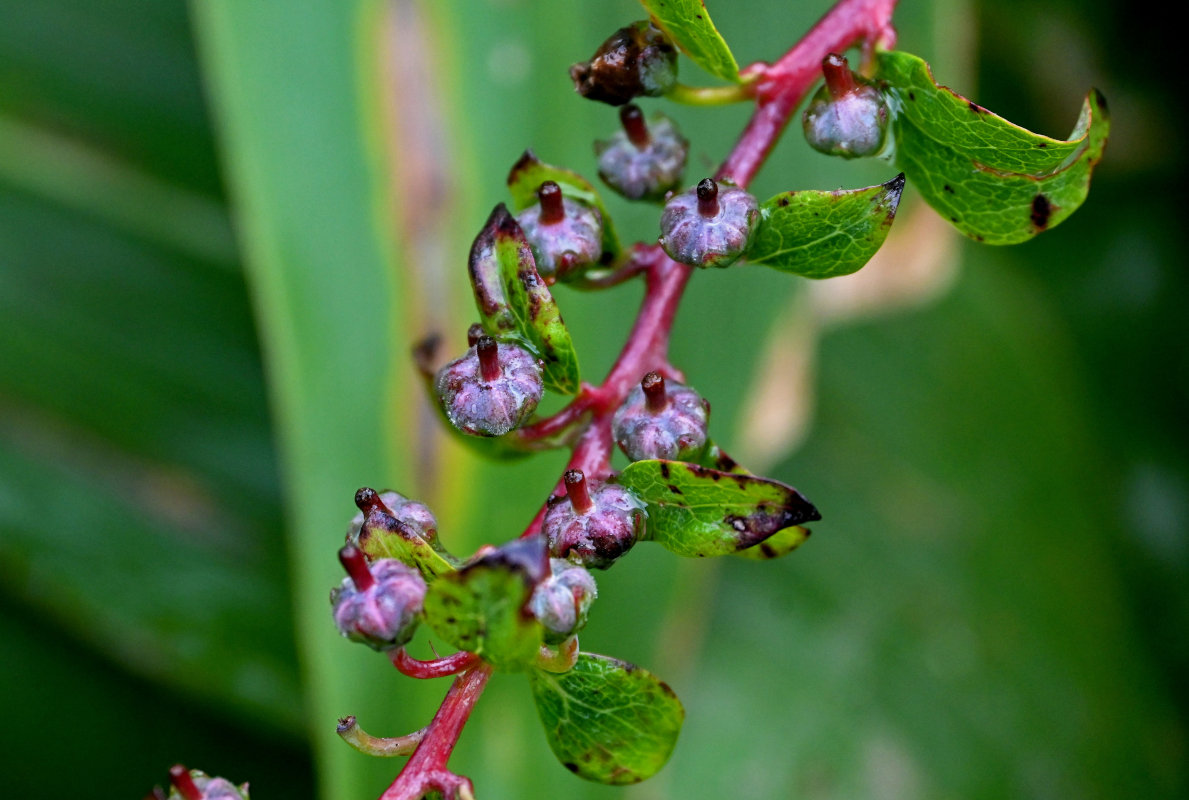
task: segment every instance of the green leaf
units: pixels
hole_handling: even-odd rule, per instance
[[[418,569],[426,580],[430,581],[456,571],[458,562],[442,548],[436,537],[431,541],[422,536],[416,529],[393,516],[378,499],[364,511],[364,521],[357,536],[351,542],[371,559],[393,558]],[[374,499],[375,493],[370,489],[361,489],[356,498],[369,491]]]
[[[747,256],[750,262],[816,279],[835,277],[854,273],[867,263],[884,242],[893,222],[904,185],[904,175],[900,174],[886,183],[856,190],[820,191],[788,191],[775,196],[761,205],[761,222]]]
[[[514,540],[459,571],[441,577],[430,585],[424,605],[427,622],[436,633],[456,648],[475,653],[499,669],[520,670],[534,662],[543,641],[543,631],[528,606],[534,588],[546,571],[547,561],[544,538],[536,537]]]
[[[673,750],[684,719],[684,709],[671,688],[647,671],[627,662],[601,655],[580,653],[576,664],[570,671],[559,674],[534,669],[529,675],[534,700],[551,749],[563,766],[583,778],[604,784],[623,785],[640,782],[652,776],[664,766]]]
[[[526,150],[507,175],[507,183],[512,200],[513,208],[518,212],[538,202],[537,191],[543,182],[551,180],[557,183],[562,190],[563,195],[595,207],[601,216],[603,225],[603,261],[609,261],[618,256],[622,249],[612,218],[596,187],[576,172],[542,162],[531,150]]]
[[[648,516],[646,537],[679,555],[695,557],[726,555],[755,546],[783,529],[820,518],[816,508],[793,488],[775,481],[744,474],[722,472],[695,464],[661,460],[645,460],[632,463],[619,474],[618,482],[633,491],[647,506]]]
[[[893,110],[897,162],[931,206],[969,237],[991,244],[1018,244],[1059,224],[1079,207],[1088,193],[1092,170],[1102,157],[1109,133],[1109,117],[1104,96],[1094,89],[1086,97],[1081,114],[1067,142],[1032,133],[996,115],[934,82],[929,66],[922,59],[904,52],[879,53],[877,77],[886,84]]]
[[[576,352],[559,310],[548,288],[536,269],[531,250],[518,223],[501,202],[494,210],[472,246],[469,262],[471,279],[482,324],[488,333],[502,340],[513,340],[531,350],[542,361],[545,387],[564,394],[575,394],[579,387],[579,370]]]
[[[697,461],[701,466],[727,473],[750,475],[749,471],[740,465],[730,456],[713,440],[708,440]]]
[[[654,21],[685,54],[706,71],[725,80],[735,82],[740,82],[738,66],[734,56],[714,25],[702,0],[640,0]]]

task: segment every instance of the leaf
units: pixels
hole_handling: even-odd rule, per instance
[[[512,199],[513,208],[518,212],[538,202],[537,191],[543,182],[551,180],[557,183],[562,190],[563,195],[595,207],[602,218],[603,230],[603,261],[609,261],[618,256],[622,249],[612,218],[596,187],[576,172],[542,162],[529,148],[511,168],[507,177],[507,183]]]
[[[934,82],[929,66],[922,59],[904,52],[879,53],[877,77],[885,83],[892,102],[897,162],[931,206],[969,237],[991,244],[1019,243],[1059,224],[1079,207],[1088,193],[1092,171],[1102,156],[1110,130],[1105,98],[1095,89],[1085,99],[1081,114],[1067,142],[1026,131]]]
[[[580,652],[576,665],[569,671],[559,674],[536,670],[529,672],[531,689],[550,747],[562,765],[582,778],[604,784],[621,785],[636,783],[651,777],[664,766],[673,750],[684,719],[684,709],[671,688],[647,671],[627,662],[601,655]]]
[[[727,81],[740,82],[738,66],[734,56],[714,25],[702,0],[640,0],[656,25],[661,28],[678,47],[697,64],[708,72]]]
[[[489,334],[501,340],[513,340],[529,349],[542,361],[545,387],[564,394],[576,394],[580,383],[577,355],[559,310],[548,288],[536,269],[531,250],[518,223],[501,202],[494,210],[472,246],[469,263],[473,289],[482,324]]]
[[[739,557],[754,560],[769,560],[783,557],[799,547],[808,539],[811,533],[809,529],[799,525],[795,525],[779,531],[758,544],[738,551],[734,555]]]
[[[364,514],[364,520],[357,536],[351,542],[371,559],[394,558],[419,570],[426,581],[433,581],[437,578],[456,571],[458,562],[443,549],[435,536],[432,542],[423,537],[416,529],[392,515],[372,489],[361,489],[356,496]],[[365,507],[361,497],[367,498]]]
[[[441,577],[430,585],[424,604],[427,623],[444,639],[458,649],[473,652],[500,669],[519,670],[534,662],[543,641],[543,630],[528,606],[534,587],[547,571],[547,556],[543,537],[514,540],[455,573]]]
[[[662,460],[645,460],[632,463],[619,474],[618,482],[633,491],[647,506],[648,516],[646,537],[679,555],[695,557],[726,555],[755,546],[782,529],[821,518],[818,512],[796,489],[775,481],[744,474],[728,473],[688,463]]]
[[[699,465],[727,473],[748,475],[752,473],[741,466],[716,443],[712,440],[708,440],[698,459]]]
[[[746,256],[750,262],[816,279],[828,278],[854,273],[867,263],[884,242],[893,222],[904,185],[904,175],[900,174],[886,183],[856,190],[820,191],[790,191],[775,196],[761,205],[761,223]]]

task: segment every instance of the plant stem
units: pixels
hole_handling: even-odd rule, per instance
[[[430,660],[419,660],[408,655],[404,646],[390,652],[390,659],[395,667],[403,674],[410,677],[421,679],[426,679],[456,675],[476,665],[480,658],[473,653],[462,651],[446,657]]]
[[[450,772],[446,766],[450,756],[477,700],[481,695],[492,672],[491,666],[484,664],[459,674],[412,756],[395,780],[381,796],[380,800],[418,800],[431,791],[440,791],[446,800],[460,800],[474,796],[469,779]]]
[[[375,757],[387,757],[406,756],[412,754],[425,735],[426,729],[422,729],[400,737],[376,737],[367,733],[360,728],[354,715],[341,719],[337,728],[338,735],[348,744],[356,750],[364,754]]]
[[[739,84],[719,87],[695,87],[680,83],[676,83],[664,96],[671,101],[687,105],[702,106],[714,106],[731,104],[745,101],[754,98],[756,87],[752,81]]]

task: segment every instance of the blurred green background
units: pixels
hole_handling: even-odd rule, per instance
[[[324,597],[339,575],[334,555],[359,485],[389,485],[431,502],[456,553],[517,535],[555,479],[562,453],[507,467],[481,464],[436,435],[406,355],[412,341],[436,329],[459,351],[468,321],[464,255],[522,148],[593,175],[590,135],[614,128],[615,112],[573,96],[564,70],[641,11],[629,0],[582,4],[527,0],[318,0],[303,4],[230,0],[0,1],[0,707],[4,797],[139,798],[178,761],[251,783],[259,798],[374,798],[400,766],[354,754],[333,735],[335,717],[353,712],[373,734],[402,734],[427,722],[447,684],[401,679],[380,657],[339,640]],[[648,546],[605,575],[584,647],[636,661],[668,680],[685,702],[688,719],[671,764],[651,782],[626,790],[586,785],[554,763],[521,678],[497,675],[451,763],[474,779],[481,797],[1097,798],[1189,796],[1186,676],[1189,672],[1189,471],[1182,179],[1179,108],[1168,92],[1176,55],[1145,17],[1110,2],[901,0],[901,46],[930,59],[940,80],[1018,123],[1054,136],[1070,130],[1084,91],[1097,85],[1112,103],[1114,134],[1086,206],[1058,229],[1018,248],[992,249],[953,240],[907,199],[878,281],[804,287],[779,273],[745,268],[695,276],[677,323],[673,358],[714,404],[713,434],[740,457],[803,490],[825,514],[810,544],[783,562],[684,562]],[[741,63],[778,57],[828,4],[724,0],[709,7]],[[590,379],[608,368],[638,304],[639,286],[589,296],[557,290]],[[810,152],[794,126],[755,185],[756,192],[866,185],[894,173],[887,163],[844,164]],[[691,175],[712,170],[746,119],[746,108],[674,109],[692,143]],[[622,233],[654,237],[655,213],[613,204]]]

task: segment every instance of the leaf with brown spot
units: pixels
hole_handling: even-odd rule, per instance
[[[863,267],[883,244],[893,222],[904,185],[904,175],[900,174],[886,183],[855,190],[820,191],[791,191],[775,196],[761,205],[761,222],[747,253],[748,261],[806,277],[819,279],[851,274]]]
[[[682,556],[703,557],[731,554],[754,547],[788,528],[821,518],[816,508],[795,489],[779,482],[738,472],[728,473],[689,463],[658,460],[632,462],[616,479],[646,504],[648,515],[645,537]]]
[[[533,352],[542,362],[545,387],[563,394],[574,394],[578,390],[580,378],[577,356],[569,333],[548,287],[537,271],[531,249],[518,223],[502,202],[495,209],[472,247],[470,271],[481,321],[486,331],[498,339],[517,343]]]
[[[574,668],[561,674],[536,670],[530,671],[530,683],[534,700],[551,749],[565,768],[588,780],[606,784],[621,785],[636,783],[651,777],[666,763],[674,747],[684,719],[683,707],[671,688],[647,671],[627,662],[601,655],[580,652]]]
[[[1109,134],[1110,122],[1105,100],[1095,89],[1085,99],[1080,116],[1068,140],[1063,141],[1036,134],[1007,121],[935,82],[928,64],[916,56],[901,52],[882,52],[877,59],[877,77],[884,83],[892,109],[897,162],[929,204],[969,237],[992,244],[1020,243],[1059,224],[1080,206],[1088,194],[1092,171],[1102,157]]]

